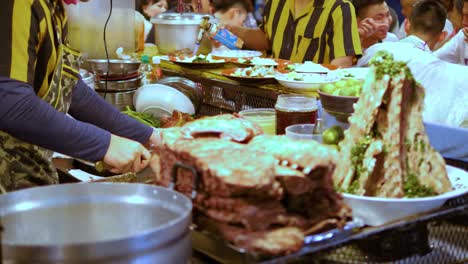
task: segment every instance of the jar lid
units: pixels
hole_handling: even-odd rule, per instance
[[[196,25],[200,24],[204,16],[206,16],[207,15],[192,13],[161,13],[151,18],[151,22],[155,24],[164,24],[185,25]]]
[[[297,111],[306,110],[316,110],[317,108],[317,99],[314,97],[309,97],[300,95],[290,94],[283,94],[278,96],[276,105],[275,106],[276,109],[281,109]]]

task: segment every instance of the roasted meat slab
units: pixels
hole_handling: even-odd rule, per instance
[[[332,175],[337,158],[337,150],[310,141],[298,142],[283,136],[264,136],[250,123],[235,116],[223,116],[196,121],[178,129],[160,130],[160,143],[156,149],[158,165],[153,166],[157,169],[156,184],[167,186],[173,183],[177,191],[192,196],[196,213],[195,222],[201,224],[197,219],[208,219],[213,223],[212,228],[233,244],[253,252],[265,254],[286,254],[296,251],[302,246],[305,235],[336,227],[343,227],[351,215],[350,209],[343,203],[342,197],[333,190]]]

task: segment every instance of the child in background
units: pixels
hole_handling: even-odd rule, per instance
[[[150,22],[151,18],[168,10],[168,4],[167,0],[135,0],[135,5],[136,9],[135,16],[135,23],[137,27],[137,36],[138,46],[137,50],[144,48],[144,43],[155,43],[155,30],[154,25]],[[141,28],[143,25],[143,29]]]

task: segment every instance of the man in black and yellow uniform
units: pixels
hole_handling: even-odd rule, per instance
[[[150,154],[143,144],[156,142],[152,129],[122,114],[101,98],[80,79],[78,64],[79,53],[70,49],[67,45],[67,19],[63,1],[59,0],[7,0],[0,2],[0,33],[2,37],[0,44],[1,55],[0,60],[0,190],[7,191],[30,187],[57,183],[58,179],[57,174],[51,162],[52,150],[74,157],[92,161],[102,160],[114,169],[111,170],[116,173],[132,171],[136,172],[148,165]],[[73,0],[62,0],[69,3]]]
[[[317,63],[328,63],[338,65],[342,67],[348,67],[352,65],[355,58],[362,55],[354,7],[348,0],[268,0],[265,7],[263,23],[260,29],[250,29],[235,27],[227,27],[243,40],[245,48],[260,50],[270,50],[275,58],[287,59],[294,62],[313,61]]]

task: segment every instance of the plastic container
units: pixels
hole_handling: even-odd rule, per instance
[[[271,108],[257,108],[259,109],[254,109],[246,110],[239,112],[239,114],[249,120],[250,120],[260,126],[265,134],[274,135],[276,135],[276,118],[275,109]]]
[[[105,47],[103,37],[105,23],[110,12],[109,1],[95,1],[83,2],[79,1],[77,5],[65,5],[68,16],[68,37],[71,47],[82,52],[83,59],[94,58],[100,59],[106,58]],[[135,2],[126,0],[113,0],[112,13],[106,30],[108,54],[110,59],[118,59],[116,52],[117,48],[122,47],[126,53],[133,53],[136,49],[136,44],[135,37],[136,33],[135,20]]]
[[[286,127],[285,132],[287,137],[289,137],[295,139],[300,139],[315,140],[321,143],[322,143],[322,135],[320,134],[313,134],[313,129],[314,131],[315,124],[295,124],[297,125],[293,125]]]
[[[288,126],[296,124],[313,124],[316,122],[317,114],[317,102],[316,98],[312,97],[308,97],[299,95],[289,94],[279,95],[275,106],[276,114],[276,133],[279,135],[285,134],[285,130]]]

